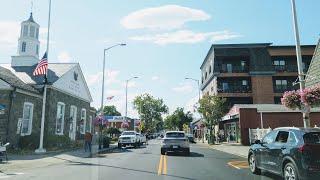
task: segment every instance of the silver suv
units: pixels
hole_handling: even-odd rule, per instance
[[[182,131],[167,131],[165,135],[162,142],[161,149],[161,154],[163,155],[167,152],[181,152],[185,154],[185,155],[189,155],[190,154],[190,150],[189,141],[184,132]]]

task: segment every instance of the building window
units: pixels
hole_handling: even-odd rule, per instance
[[[289,89],[288,88],[287,80],[276,80],[276,84],[275,89],[276,87],[276,92],[283,92]]]
[[[227,71],[228,73],[232,73],[232,64],[227,64]]]
[[[89,116],[89,120],[87,124],[86,122],[86,130],[87,132],[91,132],[92,127],[92,123],[93,117],[91,116]]]
[[[22,52],[26,52],[26,42],[22,42],[21,52],[22,50]]]
[[[39,52],[39,45],[36,45],[36,53],[38,56]]]
[[[21,134],[22,136],[29,135],[31,134],[32,130],[33,111],[33,109],[34,107],[32,103],[26,102],[25,101],[23,108],[23,115],[21,125]]]
[[[81,119],[80,128],[80,132],[81,134],[85,134],[86,120],[86,109],[82,109],[81,112]]]
[[[207,79],[207,71],[205,74],[205,79]]]
[[[35,27],[34,26],[30,26],[30,37],[35,37]]]
[[[26,25],[24,25],[23,30],[23,35],[24,37],[28,36],[28,26]]]
[[[211,65],[209,68],[209,74],[211,74],[212,70]]]
[[[229,84],[225,82],[222,83],[222,88],[223,92],[225,92],[229,90]]]
[[[284,71],[285,69],[285,61],[283,60],[274,60],[273,63],[274,66],[276,71]]]
[[[274,103],[277,104],[281,104],[281,97],[274,97]]]
[[[63,135],[64,125],[65,108],[65,104],[61,102],[58,102],[57,107],[56,123],[56,132],[54,132],[58,135]]]
[[[243,86],[247,86],[248,85],[248,81],[246,80],[242,80],[242,84]]]
[[[36,28],[36,37],[38,40],[39,36],[39,28]]]

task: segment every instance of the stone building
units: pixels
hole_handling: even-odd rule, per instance
[[[11,64],[0,64],[0,141],[8,141],[14,146],[18,146],[21,137],[28,136],[39,139],[40,133],[40,124],[41,120],[44,80],[44,76],[33,76],[32,74],[39,60],[39,50],[40,46],[39,37],[39,25],[35,22],[31,13],[29,19],[21,23],[21,30],[20,37],[18,41],[18,56],[12,56]],[[49,61],[47,78],[48,80],[46,106],[44,144],[49,137],[60,136],[65,136],[73,140],[81,139],[85,131],[92,131],[92,119],[95,117],[96,113],[90,106],[92,99],[90,92],[81,69],[80,64],[76,63],[51,63],[52,61],[49,56]]]

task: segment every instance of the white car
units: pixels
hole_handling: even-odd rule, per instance
[[[130,145],[135,147],[135,148],[139,146],[140,144],[140,138],[135,131],[124,131],[121,135],[118,140],[118,148],[124,147],[126,146],[130,146]]]
[[[140,133],[137,133],[137,135],[139,138],[140,145],[144,145],[142,144],[146,143],[146,136]]]
[[[189,155],[190,153],[190,149],[188,137],[186,137],[185,133],[182,131],[167,131],[165,135],[162,142],[161,149],[161,154],[163,155],[167,152],[181,152],[185,154],[185,155]]]

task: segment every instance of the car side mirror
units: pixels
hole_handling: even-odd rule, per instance
[[[254,144],[261,144],[263,143],[259,140],[255,140]]]

